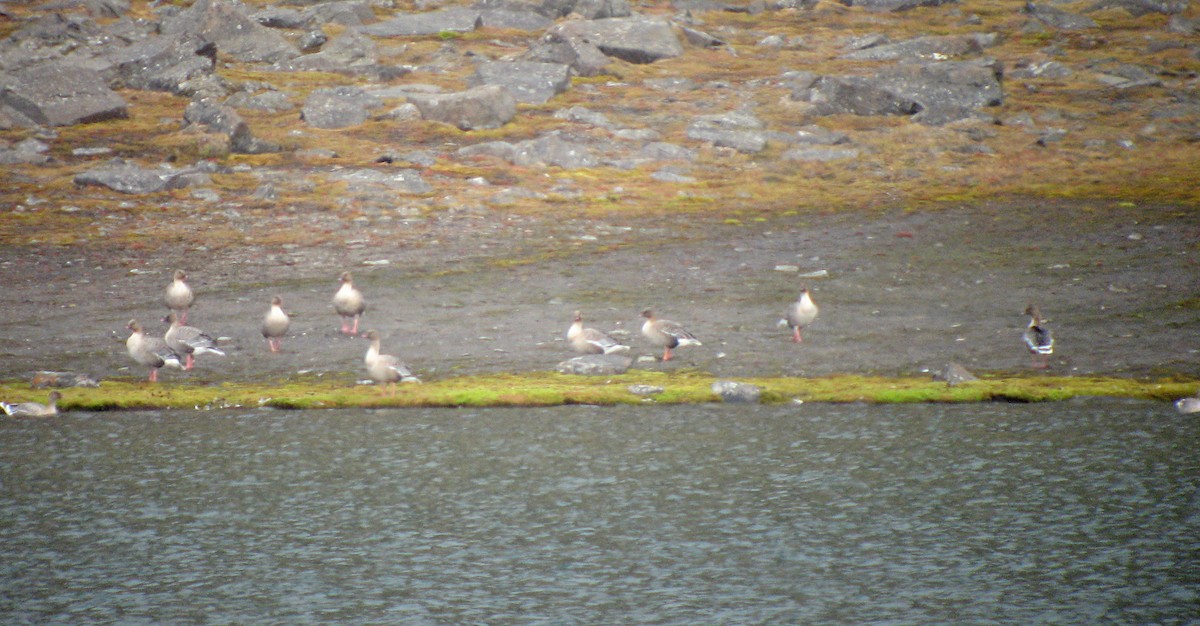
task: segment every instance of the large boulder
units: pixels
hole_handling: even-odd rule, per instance
[[[523,56],[525,61],[560,64],[569,66],[574,73],[580,76],[596,76],[605,73],[612,60],[588,40],[574,37],[562,39],[552,35],[535,41]]]
[[[377,47],[372,39],[358,31],[348,30],[323,46],[319,52],[304,55],[276,63],[271,68],[277,71],[318,71],[337,72],[355,68],[374,65],[378,61]]]
[[[121,193],[132,194],[140,194],[153,193],[166,190],[184,188],[197,183],[208,181],[207,174],[198,168],[170,169],[160,168],[148,169],[120,159],[115,159],[103,165],[78,174],[74,179],[75,184],[81,186],[102,186]]]
[[[863,116],[882,115],[911,115],[920,111],[922,107],[910,98],[904,98],[878,84],[873,78],[857,76],[823,76],[814,83],[807,94],[808,99],[814,106],[814,114],[821,115],[850,114]]]
[[[402,14],[385,21],[360,27],[360,31],[371,36],[388,37],[402,37],[422,35],[434,35],[444,32],[469,32],[484,26],[498,28],[534,31],[543,29],[550,25],[550,20],[539,14],[529,11],[516,11],[501,9],[452,7],[434,11]]]
[[[471,80],[472,86],[489,85],[498,85],[504,87],[521,103],[536,104],[545,103],[556,95],[565,92],[570,86],[570,67],[564,64],[521,61],[496,61],[480,64]]]
[[[515,118],[517,101],[509,91],[497,85],[487,85],[460,92],[444,94],[409,94],[408,101],[417,107],[423,119],[442,122],[453,125],[463,130],[498,128]]]
[[[1097,23],[1089,17],[1068,12],[1056,7],[1035,4],[1031,2],[1026,2],[1024,11],[1043,24],[1055,29],[1069,31],[1093,29],[1098,27]]]
[[[230,106],[205,99],[193,100],[184,111],[184,119],[187,124],[203,127],[206,132],[229,136],[230,148],[233,152],[245,154],[259,154],[279,151],[278,145],[254,137],[244,119]]]
[[[683,47],[668,22],[660,19],[639,17],[630,17],[580,21],[568,21],[553,26],[543,36],[543,40],[553,42],[573,40],[583,40],[593,45],[606,55],[636,64],[648,64],[662,59],[677,57],[683,54]]]
[[[143,39],[128,46],[110,51],[105,57],[116,71],[119,82],[128,88],[180,93],[187,81],[212,74],[215,65],[216,53],[215,44],[193,36],[161,36]]]
[[[564,139],[559,133],[553,132],[537,138],[516,143],[512,162],[516,165],[525,167],[546,166],[553,166],[565,169],[581,169],[597,167],[599,162],[586,145]]]
[[[58,62],[50,62],[17,70],[7,75],[0,75],[0,104],[17,112],[20,117],[42,126],[64,126],[124,118],[128,116],[127,105],[123,98],[109,88],[101,75],[87,69]]]
[[[898,12],[920,7],[934,7],[952,3],[957,3],[959,0],[837,0],[843,5],[862,8],[871,11],[877,11],[881,12],[886,11]]]
[[[916,120],[926,124],[938,125],[961,119],[984,116],[976,111],[980,107],[1001,105],[1003,101],[1000,66],[990,59],[975,61],[951,61],[931,63],[902,63],[883,69],[874,76],[824,76],[816,80],[803,96],[813,105],[813,112],[818,115],[846,114],[863,115],[919,115]]]
[[[193,35],[216,44],[220,54],[244,62],[276,62],[298,56],[301,52],[281,34],[260,24],[245,13],[240,6],[221,0],[197,0],[190,8],[163,21],[162,32],[167,35],[176,34]]]
[[[901,42],[871,46],[842,54],[840,58],[850,60],[871,60],[875,61],[894,60],[908,60],[916,58],[954,57],[980,53],[986,48],[997,44],[998,36],[994,33],[976,33],[967,35],[954,35],[921,37]]]

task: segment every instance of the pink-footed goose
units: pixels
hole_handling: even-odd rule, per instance
[[[1054,340],[1050,329],[1046,326],[1037,306],[1031,304],[1026,307],[1025,314],[1031,317],[1029,324],[1023,334],[1023,339],[1032,357],[1032,367],[1036,369],[1046,369],[1048,365],[1049,355],[1053,354]]]
[[[792,341],[796,343],[802,342],[801,331],[813,322],[818,314],[818,308],[811,298],[809,290],[802,286],[799,298],[789,306],[785,318],[781,321],[792,330]]]
[[[364,362],[371,378],[378,383],[386,383],[390,395],[395,395],[395,383],[400,381],[407,382],[420,382],[408,366],[395,356],[380,353],[381,342],[379,332],[372,330],[367,332],[365,336],[371,343],[364,357]]]
[[[279,352],[281,348],[281,340],[287,333],[290,323],[290,318],[282,309],[282,298],[276,294],[272,299],[270,309],[264,317],[261,327],[261,333],[267,341],[271,352]]]
[[[652,344],[664,348],[663,361],[669,361],[672,357],[672,349],[691,345],[700,346],[701,342],[690,332],[677,323],[669,320],[657,318],[651,309],[646,309],[640,314],[645,320],[642,327],[642,333]]]
[[[190,307],[194,300],[194,295],[191,289],[185,281],[188,275],[182,270],[175,270],[173,277],[173,281],[166,289],[164,293],[164,302],[169,309],[179,315],[181,323],[186,324],[187,316]]]
[[[5,402],[0,402],[0,408],[8,415],[14,417],[44,417],[53,416],[58,414],[57,402],[62,398],[61,393],[57,391],[52,391],[49,395],[49,399],[48,404],[44,405],[36,402],[27,402],[14,404]]]
[[[217,347],[217,343],[214,338],[195,327],[183,325],[175,313],[171,313],[162,320],[171,325],[164,336],[164,340],[168,347],[176,353],[185,356],[184,370],[191,370],[194,365],[194,357],[205,354],[213,354],[221,356],[225,356],[224,352]]]
[[[126,327],[132,332],[126,343],[129,355],[138,363],[150,368],[149,381],[153,382],[157,381],[158,369],[165,365],[182,369],[179,357],[161,338],[147,336],[139,322],[131,320]]]
[[[336,311],[342,318],[341,332],[345,334],[354,335],[358,333],[359,320],[366,307],[365,301],[361,292],[353,286],[351,272],[347,271],[342,273],[340,277],[341,285],[333,299],[333,304]]]
[[[607,333],[593,328],[584,328],[583,323],[583,318],[580,311],[575,311],[573,324],[568,329],[566,337],[570,345],[575,351],[586,354],[610,354],[628,351],[630,347],[620,343]]]

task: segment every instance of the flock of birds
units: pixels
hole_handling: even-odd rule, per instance
[[[197,356],[208,354],[222,356],[226,355],[212,336],[195,327],[187,325],[188,312],[194,300],[194,293],[186,281],[188,275],[182,270],[175,270],[171,284],[166,287],[163,298],[170,313],[162,320],[170,326],[162,338],[150,336],[136,319],[126,324],[131,333],[126,342],[128,354],[138,364],[150,368],[149,381],[156,382],[159,369],[166,366],[191,371]],[[396,356],[381,353],[381,340],[378,331],[370,330],[360,335],[371,341],[363,360],[371,380],[385,386],[387,393],[394,396],[397,382],[421,382],[408,366]],[[662,361],[672,360],[674,349],[703,345],[696,336],[679,323],[657,317],[650,308],[640,313],[644,320],[640,332],[651,344],[663,349]],[[582,312],[576,311],[566,335],[568,345],[577,352],[585,354],[612,354],[630,351],[630,346],[625,345],[606,332],[584,326]],[[341,321],[341,333],[359,337],[359,322],[366,309],[366,299],[353,283],[351,272],[341,273],[339,287],[331,302]],[[1024,311],[1031,318],[1022,337],[1035,369],[1046,369],[1054,349],[1054,338],[1038,308],[1031,304]],[[802,331],[816,320],[819,310],[807,288],[801,288],[799,298],[789,306],[779,324],[790,329],[792,342],[802,343]],[[259,329],[271,352],[278,352],[290,326],[290,319],[283,309],[282,297],[275,295]],[[57,403],[62,397],[60,391],[50,393],[48,404],[30,402],[15,404],[0,402],[0,409],[10,416],[48,416],[58,414]],[[1200,397],[1179,399],[1176,405],[1181,413],[1200,412]]]

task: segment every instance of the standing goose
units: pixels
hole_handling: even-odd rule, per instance
[[[799,298],[788,308],[784,322],[792,331],[792,341],[796,343],[802,342],[801,330],[805,328],[813,322],[818,314],[818,307],[811,299],[809,290],[805,287],[801,287]]]
[[[640,315],[646,319],[642,327],[642,333],[652,344],[664,348],[663,361],[669,361],[672,357],[672,349],[691,345],[700,346],[701,342],[691,333],[676,322],[657,318],[651,309],[646,309]]]
[[[281,345],[281,340],[286,334],[290,324],[289,316],[282,310],[282,300],[280,296],[276,295],[272,298],[270,311],[265,315],[261,327],[261,333],[267,341],[271,352],[279,352]]]
[[[342,318],[341,333],[355,335],[358,331],[359,319],[366,307],[362,293],[353,286],[351,272],[347,271],[340,276],[341,286],[333,298],[333,304],[336,311]],[[353,326],[349,323],[352,318]]]
[[[131,320],[126,327],[133,332],[126,342],[128,354],[138,363],[151,368],[149,382],[157,382],[158,369],[165,365],[182,369],[179,357],[166,343],[163,339],[146,336],[141,325],[135,320]]]
[[[8,415],[14,417],[46,417],[58,414],[57,402],[62,398],[61,393],[57,391],[52,391],[49,395],[49,403],[45,405],[35,402],[27,402],[15,404],[4,402],[0,402],[0,408]]]
[[[175,313],[171,313],[162,320],[170,325],[164,337],[164,341],[171,350],[178,354],[185,355],[184,370],[191,370],[194,365],[194,357],[205,354],[213,354],[221,356],[225,356],[224,352],[217,347],[217,343],[215,339],[197,328],[183,325]]]
[[[1049,355],[1053,354],[1054,342],[1050,329],[1045,325],[1038,308],[1031,304],[1026,307],[1025,314],[1031,317],[1029,324],[1023,335],[1024,341],[1032,357],[1032,367],[1036,369],[1044,369],[1048,367]]]
[[[567,332],[567,340],[575,351],[586,354],[609,354],[628,351],[630,347],[620,343],[607,333],[591,328],[584,328],[582,315],[580,311],[575,311],[573,324],[569,328]]]
[[[164,301],[168,308],[179,315],[181,322],[186,324],[188,310],[194,299],[194,294],[185,281],[188,275],[182,270],[176,270],[173,277],[173,281],[166,289],[164,293]]]
[[[387,383],[389,395],[395,395],[395,383],[399,381],[408,382],[420,382],[405,363],[393,355],[380,354],[380,335],[376,330],[366,332],[366,338],[372,341],[364,357],[364,362],[371,378],[378,383]]]

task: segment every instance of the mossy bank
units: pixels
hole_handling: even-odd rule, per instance
[[[393,396],[380,386],[358,384],[354,379],[324,378],[257,383],[169,384],[124,380],[106,380],[97,388],[72,388],[63,390],[62,410],[88,411],[156,409],[203,410],[258,407],[289,409],[333,409],[395,407],[474,407],[659,404],[697,404],[721,401],[711,388],[718,378],[699,372],[641,372],[609,377],[582,377],[548,373],[536,373],[455,377],[426,383],[401,385]],[[1200,381],[1174,379],[1148,380],[1102,377],[1024,376],[987,377],[954,386],[925,377],[884,377],[836,375],[812,378],[742,378],[737,381],[760,387],[762,403],[813,402],[849,403],[980,402],[994,401],[1027,402],[1061,401],[1079,397],[1104,397],[1167,401],[1195,393],[1200,387]],[[0,383],[0,395],[8,401],[44,401],[48,390],[30,388],[23,380]],[[636,386],[653,388],[651,392],[634,393]]]

